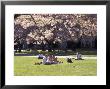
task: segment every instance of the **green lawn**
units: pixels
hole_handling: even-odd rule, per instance
[[[97,62],[96,57],[93,57],[91,60],[89,56],[87,59],[83,60],[73,60],[73,63],[72,64],[68,64],[64,58],[60,58],[59,60],[64,62],[61,64],[44,65],[43,64],[39,65],[34,65],[35,62],[39,62],[43,59],[39,59],[39,61],[37,58],[33,57],[19,56],[15,56],[14,59],[14,75],[17,76],[96,76],[97,74]]]

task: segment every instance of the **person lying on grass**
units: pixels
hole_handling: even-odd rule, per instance
[[[47,53],[44,57],[43,55],[43,59],[42,62],[38,63],[35,62],[35,65],[46,64],[47,59],[48,61],[48,57]]]

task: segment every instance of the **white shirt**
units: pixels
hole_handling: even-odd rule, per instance
[[[77,55],[77,59],[79,59],[83,56],[80,54],[79,54]]]
[[[43,64],[45,64],[47,60],[47,57],[44,56],[43,59]]]

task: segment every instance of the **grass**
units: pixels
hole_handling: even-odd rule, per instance
[[[88,59],[83,60],[73,60],[73,63],[72,64],[68,64],[64,58],[60,58],[59,60],[64,62],[61,64],[45,65],[34,65],[35,62],[41,62],[42,59],[39,59],[39,60],[35,57],[18,56],[17,56],[13,57],[15,58],[14,61],[14,75],[17,76],[96,76],[97,74],[97,61],[95,56],[94,59],[89,59],[91,57],[86,58]]]

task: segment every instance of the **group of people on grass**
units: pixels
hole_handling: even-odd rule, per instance
[[[58,61],[58,58],[54,56],[56,55],[49,55],[45,54],[47,55],[39,54],[38,57],[38,59],[42,59],[42,62],[38,63],[35,63],[35,65],[38,64],[38,65],[42,64],[46,65],[57,64],[64,63],[62,61]],[[77,52],[76,55],[77,58],[74,60],[82,60],[82,54],[81,54]],[[73,59],[75,58],[66,57],[67,64],[68,63],[73,63],[72,59]]]
[[[38,59],[42,59],[42,62],[38,63],[34,63],[36,64],[40,64],[38,65],[42,64],[47,65],[55,64],[64,63],[62,61],[58,61],[57,59],[58,58],[54,56],[56,55],[49,55],[45,54],[47,55],[39,54],[38,57]]]

